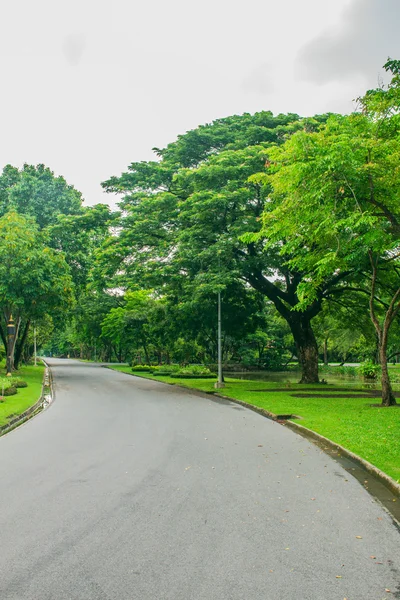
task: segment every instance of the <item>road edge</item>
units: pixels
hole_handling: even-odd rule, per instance
[[[43,376],[41,395],[35,404],[19,415],[12,419],[7,424],[0,427],[0,437],[9,433],[37,415],[49,406],[54,399],[54,390],[51,370],[48,364],[43,359],[42,361],[45,366],[45,370]]]

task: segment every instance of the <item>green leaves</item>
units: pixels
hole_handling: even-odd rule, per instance
[[[33,220],[25,217],[15,212],[9,212],[0,218],[0,305],[6,313],[14,312],[32,318],[37,318],[49,311],[68,305],[72,299],[72,284],[68,268],[63,255],[46,246],[44,237]]]
[[[0,208],[1,214],[11,210],[34,217],[40,228],[44,228],[56,222],[58,214],[75,214],[81,211],[82,198],[80,193],[67,183],[63,177],[55,177],[53,172],[42,164],[35,166],[25,164],[21,171],[7,164],[0,178]]]

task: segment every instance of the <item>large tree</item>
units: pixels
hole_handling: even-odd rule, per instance
[[[311,322],[321,309],[323,297],[319,296],[312,305],[300,307],[297,289],[311,275],[306,270],[292,269],[281,251],[284,239],[267,249],[263,241],[245,240],[245,233],[259,232],[262,212],[269,203],[270,186],[262,181],[248,180],[251,176],[264,170],[269,148],[273,145],[279,145],[299,129],[314,130],[326,117],[302,120],[296,115],[279,115],[274,117],[269,111],[252,115],[235,116],[219,120],[189,132],[162,150],[156,150],[160,161],[134,163],[119,177],[113,177],[102,185],[107,191],[124,195],[121,205],[123,212],[118,237],[112,237],[104,248],[103,271],[111,286],[120,285],[127,288],[138,283],[165,291],[187,284],[195,289],[209,284],[209,294],[240,280],[271,300],[282,317],[288,322],[295,341],[302,370],[302,382],[318,382],[318,350]],[[342,280],[343,274],[331,274],[324,282],[324,292],[334,289]]]
[[[68,264],[72,278],[74,295],[79,301],[72,310],[53,311],[52,318],[57,335],[68,324],[69,331],[66,338],[70,339],[74,330],[79,331],[83,336],[82,323],[83,306],[87,304],[84,299],[96,249],[108,233],[109,224],[113,216],[108,205],[97,205],[93,207],[83,207],[81,194],[62,177],[56,175],[47,167],[41,164],[36,166],[25,164],[21,170],[8,164],[0,174],[0,216],[12,211],[29,218],[29,223],[35,223],[35,236],[38,230],[42,231],[42,239],[46,238],[46,244],[53,249],[55,255],[63,256]],[[15,357],[17,362],[22,353],[22,345],[28,334],[30,319],[22,319],[20,325],[24,333],[17,342]],[[4,315],[0,315],[0,330],[5,333],[6,322],[1,323]],[[85,337],[84,342],[78,344],[82,347],[87,341]],[[99,324],[97,330],[99,336],[101,328]]]
[[[11,165],[6,165],[0,177],[0,216],[12,210],[35,218],[38,225],[41,229],[57,222],[58,214],[77,214],[81,212],[82,198],[80,193],[72,186],[68,184],[62,176],[56,176],[49,168],[42,164],[36,166],[25,164],[21,170]]]
[[[400,61],[389,61],[385,67],[394,74],[388,90],[382,89],[369,91],[361,101],[362,112],[345,117],[332,116],[319,132],[299,131],[281,147],[269,150],[269,175],[260,177],[273,187],[272,201],[264,211],[262,229],[256,239],[274,247],[283,240],[287,241],[280,254],[287,257],[288,268],[307,272],[311,275],[301,282],[297,290],[300,309],[313,306],[321,298],[334,292],[325,290],[325,279],[345,274],[350,290],[365,291],[369,296],[370,315],[377,336],[382,374],[382,403],[389,406],[395,403],[387,367],[387,351],[390,329],[400,310]]]
[[[14,354],[19,340],[19,358],[32,321],[43,318],[45,314],[65,309],[71,301],[72,285],[68,266],[65,261],[63,254],[50,248],[44,234],[40,232],[34,220],[14,212],[9,212],[0,218],[0,310],[6,326],[0,324],[0,332],[7,354],[7,369],[9,373],[14,367]],[[8,336],[6,327],[12,317],[15,323],[15,337]]]

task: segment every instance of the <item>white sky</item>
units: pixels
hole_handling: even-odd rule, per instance
[[[263,110],[309,115],[328,111],[351,112],[352,100],[377,83],[387,57],[400,58],[400,0],[245,0],[112,0],[2,0],[0,11],[0,64],[1,70],[0,121],[1,127],[0,166],[44,163],[83,193],[87,204],[113,201],[101,189],[100,182],[125,170],[130,162],[153,158],[151,147],[163,147],[179,134],[220,117]]]

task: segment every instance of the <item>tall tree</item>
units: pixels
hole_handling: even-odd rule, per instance
[[[370,315],[377,334],[382,372],[382,403],[387,406],[395,403],[387,367],[387,351],[390,329],[400,310],[400,169],[400,101],[400,62],[391,60],[385,67],[394,74],[389,88],[368,92],[361,102],[363,112],[344,117],[332,116],[319,132],[298,132],[281,147],[269,150],[270,175],[263,178],[273,187],[272,201],[263,215],[263,227],[257,239],[264,240],[267,246],[287,240],[280,253],[287,256],[288,268],[306,271],[311,275],[298,286],[299,308],[308,307],[334,292],[324,289],[326,278],[344,276],[351,288],[366,289],[370,298]],[[356,286],[360,279],[364,278],[364,285]]]
[[[275,117],[269,111],[252,115],[235,116],[219,120],[179,137],[177,141],[158,151],[160,162],[132,163],[126,173],[106,181],[103,185],[107,191],[125,195],[120,205],[124,212],[118,238],[112,237],[104,249],[103,272],[109,277],[110,285],[129,286],[140,280],[143,285],[160,289],[179,287],[183,280],[197,288],[208,282],[214,282],[214,292],[240,280],[271,300],[280,314],[289,324],[296,343],[304,382],[318,382],[318,351],[311,324],[313,318],[321,309],[322,298],[317,299],[312,306],[300,307],[297,290],[302,281],[309,276],[309,272],[290,268],[287,259],[281,257],[282,240],[266,250],[264,241],[246,241],[244,234],[258,232],[261,224],[260,218],[269,200],[270,185],[248,178],[263,171],[269,148],[284,142],[286,138],[299,129],[314,130],[326,117],[300,121],[297,115],[279,115]],[[331,275],[325,282],[325,290],[332,289],[340,283],[342,276]]]
[[[15,324],[15,335],[13,339],[7,340],[6,328],[0,324],[0,334],[7,350],[8,364],[8,371],[14,367],[14,358],[15,346],[19,339],[24,342],[28,333],[31,322],[35,319],[40,319],[47,313],[63,309],[70,303],[72,294],[72,285],[68,266],[65,261],[63,254],[55,251],[47,246],[44,234],[39,231],[34,220],[14,212],[9,212],[0,218],[0,309],[6,325],[13,316]]]
[[[38,226],[42,229],[56,222],[59,214],[77,214],[81,212],[82,198],[80,193],[72,186],[67,184],[64,178],[60,176],[56,177],[50,169],[42,164],[36,166],[25,164],[21,170],[10,165],[5,166],[0,177],[0,216],[12,210],[35,218]]]

